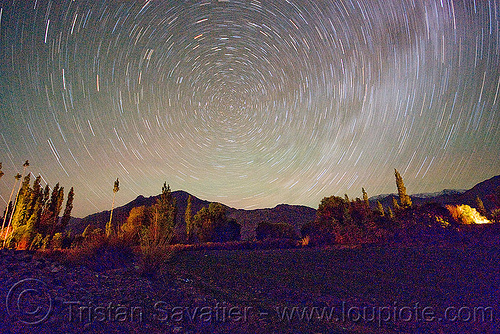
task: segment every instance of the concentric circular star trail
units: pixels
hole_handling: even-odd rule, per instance
[[[110,208],[113,180],[121,178],[117,204],[124,204],[140,194],[147,196],[158,194],[164,181],[196,196],[240,208],[270,207],[280,203],[301,204],[316,207],[322,197],[333,195],[361,196],[361,186],[371,195],[395,191],[393,168],[400,170],[410,193],[438,191],[447,188],[467,188],[500,172],[500,1],[474,0],[391,0],[183,1],[35,1],[0,1],[0,157],[5,175],[0,181],[1,204],[7,202],[16,173],[27,158],[31,163],[30,171],[52,185],[58,182],[67,188],[75,186],[75,216],[81,216]]]

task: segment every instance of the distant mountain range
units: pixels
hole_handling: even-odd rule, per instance
[[[469,190],[456,190],[446,189],[442,191],[433,193],[423,193],[410,195],[413,205],[419,205],[431,202],[438,203],[442,205],[451,204],[459,205],[462,204],[466,204],[475,207],[476,205],[476,198],[478,195],[485,205],[485,208],[489,210],[495,207],[494,198],[494,194],[500,186],[500,175],[494,177],[479,183]],[[370,204],[373,208],[379,200],[384,207],[392,206],[392,197],[398,199],[398,193],[388,194],[380,195],[369,198]]]
[[[316,210],[308,206],[280,204],[273,208],[258,209],[252,210],[237,209],[226,206],[228,217],[234,219],[242,226],[241,235],[243,240],[255,238],[255,228],[259,222],[284,222],[290,224],[298,233],[304,224],[315,219]],[[478,195],[488,210],[495,206],[494,199],[494,194],[500,186],[500,175],[499,175],[480,183],[468,190],[454,190],[446,189],[440,192],[417,194],[411,195],[413,204],[420,205],[430,201],[441,204],[467,204],[475,207],[475,200]],[[72,218],[67,228],[74,233],[82,233],[87,225],[104,229],[106,223],[109,219],[110,211],[102,211],[83,218]],[[120,207],[115,208],[113,214],[113,223],[121,225],[125,222],[132,208],[144,205],[149,206],[154,204],[160,195],[148,197],[139,196],[132,201]],[[184,191],[175,191],[171,193],[176,200],[177,205],[176,232],[182,240],[185,235],[185,228],[184,215],[190,194]],[[368,200],[373,208],[379,200],[384,207],[392,206],[392,197],[398,198],[397,194],[385,194],[372,197]],[[203,207],[208,206],[211,202],[192,196],[192,211],[193,215]]]
[[[307,206],[280,204],[273,208],[259,209],[251,210],[237,209],[226,206],[227,214],[228,217],[236,220],[242,227],[241,232],[242,239],[252,239],[255,235],[255,229],[258,223],[263,221],[272,222],[284,222],[294,226],[298,233],[302,225],[309,221],[314,220],[316,214],[316,210]],[[68,227],[73,233],[82,233],[87,225],[104,229],[105,225],[109,220],[110,210],[96,213],[83,218],[72,218]],[[132,208],[142,206],[149,206],[154,204],[160,195],[148,197],[140,196],[123,206],[115,208],[113,212],[113,223],[121,225],[125,222]],[[177,207],[176,228],[176,232],[182,239],[185,235],[185,227],[184,214],[186,210],[189,193],[182,191],[175,191],[171,194],[176,200]],[[193,215],[203,207],[208,206],[211,202],[192,196],[192,213]]]
[[[439,192],[427,193],[421,193],[413,194],[412,193],[411,198],[428,199],[436,198],[440,198],[444,196],[454,196],[459,195],[467,191],[468,190],[462,189],[464,190],[449,189],[445,189]],[[398,193],[394,193],[390,194],[383,194],[371,197],[369,199],[370,202],[375,202],[375,204],[377,200],[383,200],[387,197],[398,197]]]

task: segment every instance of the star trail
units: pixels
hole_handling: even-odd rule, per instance
[[[75,188],[74,216],[81,216],[110,208],[114,179],[121,179],[115,203],[122,205],[139,195],[150,196],[160,193],[163,182],[201,198],[240,208],[261,208],[283,203],[317,206],[322,197],[332,195],[361,197],[361,186],[371,195],[395,192],[393,169],[399,169],[410,193],[439,191],[445,188],[470,188],[476,183],[500,173],[500,1],[401,0],[165,1],[35,1],[0,1],[0,157],[5,175],[0,181],[0,205],[6,205],[16,174],[28,158],[30,173],[42,175],[44,182]]]

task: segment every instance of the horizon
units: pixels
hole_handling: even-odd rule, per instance
[[[242,208],[234,207],[223,202],[219,202],[219,203],[233,209],[240,210],[259,210],[272,209],[276,207],[281,205],[298,206],[302,206],[310,208],[317,210],[317,208],[320,203],[319,200],[317,204],[312,206],[310,205],[287,203],[280,203],[270,206],[264,207],[246,208]],[[439,191],[434,192],[422,193],[414,193],[408,195],[411,197],[418,197],[415,195],[436,194],[447,190],[450,191],[456,191],[465,192],[471,189],[478,184],[500,175],[495,175],[476,184],[467,189],[452,189],[446,188]],[[131,199],[114,208],[122,207],[132,202],[141,197],[146,198],[157,197],[161,195],[161,191],[159,194],[146,196],[144,195],[138,195],[132,199]],[[197,198],[201,201],[212,202],[218,202],[207,199],[202,198],[185,190],[180,189],[176,189],[172,191],[171,189],[172,193],[179,192],[183,192],[189,195]],[[396,189],[396,192],[373,195],[369,196],[369,200],[373,200],[373,199],[378,197],[397,196],[398,194]],[[93,212],[89,214],[82,217],[78,217],[74,215],[71,216],[74,218],[83,219],[90,215],[97,214],[103,212],[109,212],[111,209],[104,209],[104,210]],[[335,196],[344,196],[339,194],[333,194],[324,197]],[[349,196],[350,199],[353,200],[357,198],[355,197],[362,198],[359,196],[353,197]]]
[[[340,4],[334,1],[204,2],[144,1],[90,3],[78,0],[55,5],[34,1],[0,3],[0,160],[5,174],[0,180],[0,210],[7,205],[16,172],[22,172],[23,161],[30,160],[29,172],[42,176],[44,183],[75,189],[73,216],[82,217],[111,208],[114,180],[119,177],[121,190],[116,194],[116,206],[122,206],[140,195],[147,197],[160,193],[163,182],[196,196],[240,209],[270,208],[280,204],[301,205],[316,208],[323,197],[348,194],[350,198],[360,197],[363,186],[370,197],[395,191],[394,168],[399,170],[410,194],[439,192],[444,189],[469,189],[478,183],[500,174],[500,7],[499,2],[383,0]]]

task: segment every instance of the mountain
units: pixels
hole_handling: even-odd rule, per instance
[[[469,190],[458,190],[446,189],[440,192],[415,194],[410,195],[413,205],[420,205],[431,202],[441,204],[441,205],[452,204],[456,205],[465,204],[475,207],[476,205],[476,197],[479,196],[483,202],[487,210],[490,210],[495,207],[495,194],[497,193],[500,186],[500,175],[499,175],[479,183]],[[375,207],[377,201],[380,201],[384,207],[392,207],[392,197],[399,199],[397,193],[386,194],[370,197],[369,201],[372,207]]]
[[[419,193],[411,195],[411,197],[415,197],[425,199],[425,198],[429,198],[444,197],[449,196],[454,197],[452,196],[460,195],[468,190],[462,189],[458,190],[454,189],[445,189],[439,192],[429,193]]]
[[[236,220],[242,226],[241,233],[242,240],[255,238],[255,228],[259,222],[284,222],[290,224],[298,233],[304,224],[315,219],[316,210],[307,206],[280,204],[273,208],[258,209],[252,210],[237,209],[227,206],[226,207],[228,217]],[[479,183],[469,190],[454,190],[446,189],[440,192],[409,195],[414,205],[419,205],[431,202],[443,205],[450,204],[466,204],[475,207],[475,200],[477,196],[481,198],[486,208],[490,210],[495,207],[495,194],[500,194],[500,175]],[[110,211],[103,211],[83,218],[71,218],[68,228],[73,233],[82,233],[87,225],[104,229],[110,215]],[[160,195],[148,197],[140,196],[123,206],[115,208],[113,214],[114,225],[123,224],[126,220],[132,208],[144,205],[149,206],[154,204]],[[176,233],[182,240],[185,235],[185,228],[184,215],[190,194],[183,191],[175,191],[171,193],[177,202]],[[377,201],[381,202],[384,207],[392,207],[392,197],[398,199],[398,194],[385,194],[372,197],[369,199],[371,206],[375,207]],[[192,211],[193,215],[203,207],[208,206],[211,202],[192,196]]]
[[[495,200],[496,196],[498,196],[497,200],[500,200],[500,175],[498,175],[479,183],[459,196],[459,200],[464,204],[475,206],[476,197],[479,196],[483,202],[487,210],[490,210],[496,206]]]
[[[413,205],[420,205],[426,203],[432,202],[444,205],[456,203],[459,199],[460,195],[464,193],[467,190],[460,190],[446,189],[439,192],[429,193],[422,193],[414,194],[410,195]],[[384,207],[392,206],[392,199],[394,196],[399,202],[399,197],[397,193],[391,194],[386,194],[370,197],[369,200],[372,207],[374,207],[379,200]]]
[[[259,222],[284,222],[288,223],[295,228],[296,232],[300,232],[300,228],[308,221],[314,220],[316,213],[315,209],[306,206],[281,204],[273,208],[251,210],[237,209],[225,205],[228,218],[235,219],[241,226],[241,236],[242,240],[255,238],[255,228]],[[72,218],[69,223],[68,229],[73,233],[79,234],[89,225],[103,229],[109,220],[110,212],[111,211],[107,210],[90,215],[84,218]],[[142,206],[152,206],[160,195],[148,197],[140,196],[128,203],[120,207],[116,207],[113,212],[113,224],[123,224],[126,220],[132,208]],[[182,238],[185,237],[185,226],[184,215],[187,205],[187,201],[190,194],[183,191],[173,191],[172,195],[176,200],[177,209],[176,226],[176,234]],[[196,214],[201,208],[210,204],[209,201],[203,200],[191,195],[192,197],[192,215]]]

